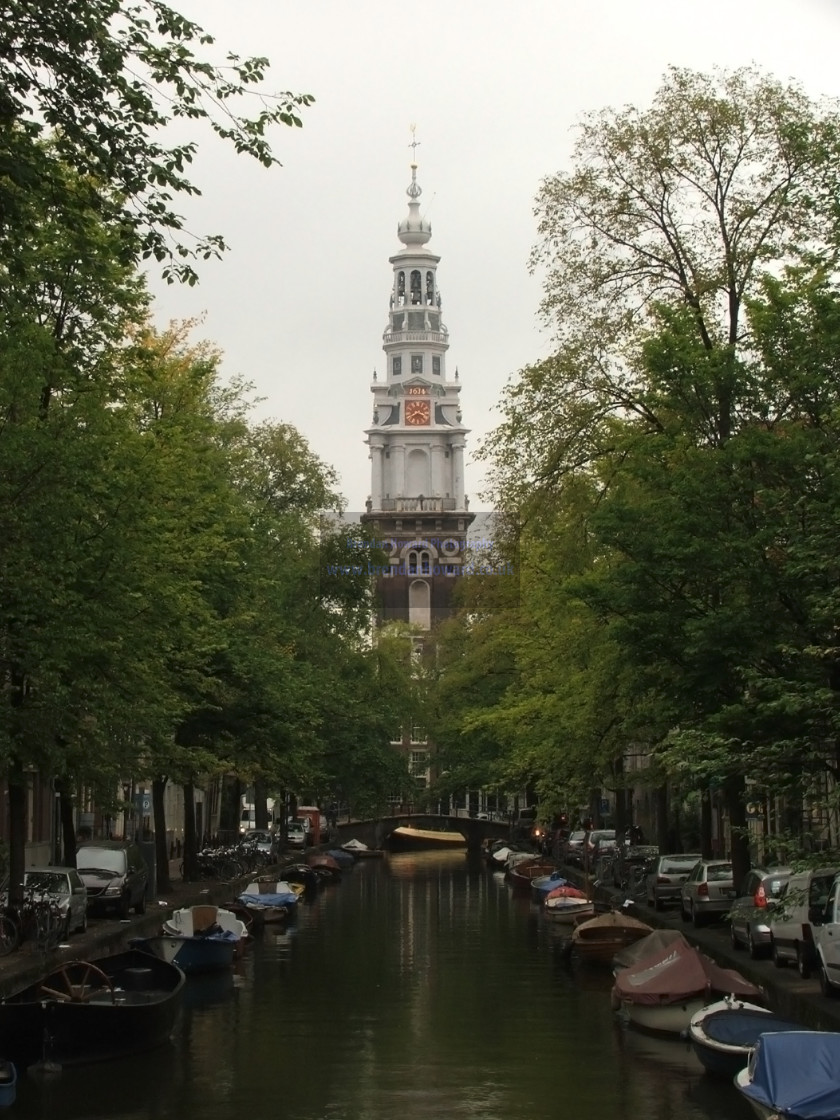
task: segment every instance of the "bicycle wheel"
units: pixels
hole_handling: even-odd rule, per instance
[[[8,914],[0,914],[0,956],[8,955],[18,947],[20,939],[20,931],[17,922]]]
[[[48,907],[44,906],[38,908],[35,915],[35,931],[37,947],[42,951],[46,952],[55,947],[60,939],[60,929]]]

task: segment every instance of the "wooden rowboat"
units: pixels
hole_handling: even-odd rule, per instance
[[[581,959],[594,963],[610,966],[617,952],[652,932],[652,927],[646,923],[621,912],[611,911],[588,919],[575,927],[571,934],[572,946]]]

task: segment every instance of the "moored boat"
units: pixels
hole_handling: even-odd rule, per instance
[[[804,1029],[761,1006],[728,996],[722,1000],[708,1005],[693,1015],[688,1029],[688,1037],[697,1056],[708,1072],[732,1080],[748,1063],[750,1054],[762,1034],[783,1031],[796,1031]]]
[[[613,1005],[622,1012],[633,1025],[659,1033],[679,1035],[688,1029],[692,1016],[707,1004],[729,994],[758,1002],[762,995],[761,990],[735,970],[723,968],[691,945],[681,934],[672,944],[658,950],[617,972],[612,993]]]
[[[230,968],[235,956],[242,948],[248,935],[245,923],[230,910],[210,904],[198,904],[176,910],[164,923],[160,934],[148,937],[131,939],[131,944],[180,967],[187,975]]]
[[[736,1074],[734,1083],[761,1120],[783,1117],[787,1120],[837,1120],[840,1115],[840,1033],[798,1030],[791,1032],[774,1032],[762,1034],[750,1054],[748,1064]]]
[[[419,848],[466,848],[466,841],[461,833],[447,830],[440,830],[418,829],[406,825],[395,828],[388,837],[388,843],[390,847],[401,850]]]
[[[371,848],[362,842],[354,838],[346,842],[341,846],[343,850],[349,852],[356,858],[382,858],[385,854],[384,849],[378,848]]]
[[[537,860],[532,856],[529,861],[521,861],[510,866],[506,872],[506,878],[514,889],[529,891],[534,880],[543,876],[551,874],[556,868],[552,862]]]
[[[60,1065],[81,1064],[131,1055],[163,1044],[171,1033],[183,998],[185,975],[178,967],[136,948],[110,956],[86,961],[69,961],[36,982],[0,1001],[0,1046],[7,1059],[21,1069],[42,1060]]]
[[[543,905],[543,909],[546,915],[560,921],[574,922],[594,916],[595,910],[595,905],[585,892],[574,886],[567,884],[556,887],[547,893]]]
[[[568,879],[566,879],[560,871],[555,870],[549,874],[534,879],[531,884],[531,896],[532,900],[541,904],[549,893],[561,886],[573,886]]]
[[[263,924],[276,924],[287,920],[290,912],[296,905],[300,896],[305,892],[305,886],[301,883],[287,881],[289,880],[274,881],[257,880],[250,883],[244,892],[237,897],[237,901],[258,915]]]
[[[355,863],[354,854],[342,848],[328,850],[326,854],[332,857],[342,869],[352,868]]]
[[[17,1070],[14,1063],[6,1060],[0,1060],[0,1108],[6,1108],[11,1106],[16,1101]]]
[[[653,928],[646,923],[627,914],[615,910],[587,919],[576,926],[571,935],[573,947],[581,959],[597,964],[610,965],[617,952],[651,933]]]

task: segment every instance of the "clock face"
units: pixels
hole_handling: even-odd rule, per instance
[[[428,425],[430,422],[430,402],[427,400],[423,401],[417,400],[410,400],[405,403],[405,422],[409,425]]]

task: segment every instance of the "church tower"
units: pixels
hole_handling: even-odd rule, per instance
[[[468,527],[472,520],[465,491],[464,470],[465,429],[459,402],[460,387],[457,368],[451,378],[447,371],[448,331],[442,320],[443,303],[436,273],[440,258],[428,248],[432,225],[419,213],[421,189],[417,181],[417,163],[412,161],[407,216],[398,224],[397,235],[402,247],[389,258],[393,271],[387,326],[384,333],[385,377],[373,376],[373,420],[366,433],[371,462],[371,491],[363,518],[388,556],[377,581],[383,622],[402,620],[427,631],[449,614],[453,587],[463,568]]]

